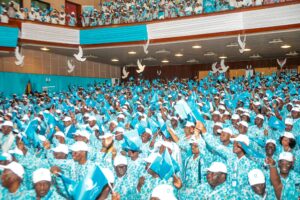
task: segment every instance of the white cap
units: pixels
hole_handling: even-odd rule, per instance
[[[226,110],[226,108],[222,105],[220,105],[218,109],[221,110]]]
[[[104,133],[104,135],[100,136],[100,139],[105,139],[113,136],[113,134],[109,132],[105,132],[107,133]]]
[[[112,120],[112,122],[111,120],[109,124],[114,123],[112,124],[118,125],[118,122],[114,120]]]
[[[81,151],[87,151],[88,153],[89,149],[88,146],[85,142],[81,141],[79,141],[75,143],[70,147],[71,152],[72,151],[76,151],[74,152]]]
[[[300,108],[296,106],[297,107],[293,107],[291,111],[300,112]]]
[[[29,118],[27,114],[26,114],[21,118],[23,119],[20,119],[25,121],[29,120]]]
[[[47,141],[47,138],[43,135],[38,134],[38,136],[39,140],[43,142]]]
[[[58,110],[57,108],[56,113],[62,113],[62,112],[59,108]]]
[[[64,138],[65,138],[65,136],[63,132],[59,131],[55,133],[54,136],[60,136]]]
[[[285,120],[285,124],[289,125],[293,125],[293,119],[291,118],[286,118]]]
[[[241,117],[237,114],[233,114],[231,118],[231,119],[235,120],[239,120],[240,118]]]
[[[220,172],[228,174],[227,173],[227,169],[226,165],[220,162],[213,162],[210,166],[210,167],[206,169],[207,171],[217,173],[215,172]]]
[[[264,120],[264,116],[262,114],[258,114],[256,117],[256,118],[260,118],[260,119]]]
[[[259,101],[255,101],[253,104],[256,106],[257,106],[261,105]]]
[[[193,123],[193,122],[187,121],[185,125],[185,127],[191,127],[196,125]]]
[[[265,183],[265,177],[263,173],[260,169],[255,169],[251,170],[248,174],[248,179],[251,186],[259,184],[261,184]]]
[[[90,116],[88,120],[89,121],[96,121],[96,117],[94,116]]]
[[[69,149],[67,145],[63,144],[60,144],[54,148],[51,149],[54,151],[54,152],[68,154],[69,153]]]
[[[82,136],[88,139],[89,140],[90,139],[90,135],[92,135],[86,130],[82,130],[80,131],[76,131],[75,134],[76,135]]]
[[[125,119],[125,115],[121,113],[121,114],[118,115],[117,118]]]
[[[4,169],[8,169],[11,170],[11,171],[22,179],[23,179],[23,176],[25,172],[23,166],[20,164],[14,161],[5,166],[3,166]]]
[[[231,141],[233,141],[242,142],[248,146],[249,146],[250,142],[249,138],[248,137],[248,136],[241,134],[240,134],[235,138],[231,139]]]
[[[272,139],[269,139],[265,142],[267,143],[265,144],[272,143],[276,146],[276,141]]]
[[[213,112],[212,115],[221,115],[219,111],[217,110]]]
[[[215,126],[219,126],[217,127],[223,128],[223,124],[221,122],[217,122],[213,125]]]
[[[84,116],[85,118],[89,118],[91,116],[87,113],[85,113]]]
[[[73,120],[70,118],[72,117],[67,116],[63,119],[64,122],[69,121]]]
[[[285,160],[291,162],[295,159],[293,159],[293,154],[289,152],[282,152],[281,154],[280,152],[279,159],[280,160]]]
[[[245,112],[241,115],[250,117],[250,114],[247,112]]]
[[[123,132],[125,131],[124,128],[120,127],[117,127],[115,130],[115,132],[125,133]]]
[[[177,199],[174,194],[174,188],[170,185],[164,184],[156,186],[154,189],[153,189],[151,197],[159,198],[161,200],[177,200]]]
[[[248,122],[244,121],[240,121],[242,122],[239,122],[239,124],[243,125],[243,126],[248,128],[249,124],[248,126]]]
[[[44,168],[40,168],[38,169],[33,172],[33,177],[32,175],[33,181],[34,184],[39,182],[42,181],[46,181],[51,182],[51,173],[49,169]]]
[[[4,126],[8,126],[13,127],[13,122],[11,121],[3,121],[5,122],[1,125]]]
[[[127,160],[127,158],[125,156],[121,155],[117,155],[114,160],[114,166],[123,165],[128,165]]]
[[[233,135],[233,133],[231,129],[227,127],[225,128],[223,128],[222,131],[223,132],[227,133],[231,135]]]
[[[112,171],[108,168],[106,168],[100,167],[104,175],[108,181],[110,183],[114,183],[114,176]]]
[[[150,134],[151,136],[153,134],[151,130],[152,129],[147,128],[146,127],[145,132]]]
[[[178,118],[176,116],[172,116],[171,119],[172,120],[173,119],[177,121],[178,121]]]
[[[285,137],[291,139],[295,139],[294,135],[292,134],[294,133],[288,132],[284,132],[283,137]]]

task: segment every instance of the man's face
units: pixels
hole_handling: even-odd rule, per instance
[[[177,127],[178,123],[177,120],[173,119],[171,119],[171,124],[173,127]]]
[[[115,170],[118,177],[122,177],[126,174],[127,170],[127,165],[119,165],[115,167]]]
[[[65,144],[65,138],[61,136],[57,136],[56,134],[55,138],[60,142],[58,143]]]
[[[199,154],[200,153],[199,148],[197,143],[191,143],[193,144],[189,144],[191,145],[192,153],[195,154]]]
[[[221,142],[225,142],[229,141],[230,137],[230,134],[226,133],[227,132],[222,131],[220,136],[220,140]]]
[[[208,170],[207,175],[206,177],[208,182],[211,187],[215,187],[221,183],[222,183],[220,179],[221,175],[223,174],[219,172],[209,172]]]
[[[65,121],[64,124],[65,127],[67,127],[71,125],[73,123],[70,121]]]
[[[96,124],[96,121],[94,119],[93,121],[89,121],[89,126],[92,127]]]
[[[293,127],[293,125],[287,124],[285,124],[285,131],[290,132],[292,131]]]
[[[113,141],[113,137],[109,137],[107,138],[103,138],[102,141],[102,146],[106,148],[110,147]]]
[[[264,183],[260,184],[258,184],[251,186],[254,192],[257,194],[261,196],[265,194],[265,192],[266,184]]]
[[[239,133],[242,134],[246,134],[248,129],[248,128],[244,126],[241,124],[239,124],[238,129]]]
[[[67,156],[68,155],[61,152],[53,152],[54,157],[57,159],[66,159]]]
[[[74,161],[79,161],[84,157],[86,156],[86,152],[84,151],[74,151],[73,150],[72,155]]]
[[[239,143],[235,141],[233,147],[233,152],[237,154],[241,153],[242,151],[242,149]]]
[[[280,160],[278,164],[279,164],[280,172],[280,173],[284,174],[288,174],[292,167],[293,166],[293,162],[290,162],[286,160]]]
[[[47,181],[41,181],[39,182],[38,182],[34,184],[34,188],[36,192],[37,196],[42,197],[44,197],[48,192],[50,188],[51,184],[51,182]]]
[[[10,126],[8,126],[4,125],[6,126],[2,126],[2,130],[3,134],[7,135],[8,134],[12,131],[12,127]]]
[[[271,143],[267,143],[265,147],[265,149],[267,156],[271,157],[274,153],[276,149],[276,148],[275,144]]]
[[[263,122],[264,121],[260,118],[256,117],[255,120],[255,124],[257,125],[261,125]]]
[[[3,172],[3,173],[1,177],[2,186],[7,188],[14,183],[14,182],[19,180],[20,178],[9,169],[5,169]]]
[[[142,138],[142,142],[145,143],[146,143],[150,140],[151,136],[149,133],[144,132],[141,137]]]

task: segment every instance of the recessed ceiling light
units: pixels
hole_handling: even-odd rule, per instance
[[[184,55],[181,53],[176,53],[175,56],[178,57],[182,57]]]
[[[253,59],[257,58],[261,58],[262,57],[258,54],[254,54],[248,57],[251,58],[255,58]]]
[[[169,63],[169,60],[165,59],[160,62],[164,63]]]
[[[161,49],[163,50],[159,50],[154,53],[159,54],[169,54],[171,52],[165,49]]]
[[[239,45],[236,43],[229,43],[231,44],[227,44],[226,47],[237,47]]]
[[[199,45],[195,45],[191,47],[194,49],[200,49],[202,47]]]
[[[137,54],[136,53],[135,51],[129,51],[128,54],[133,55]]]
[[[298,54],[298,52],[294,51],[292,52],[290,52],[285,55],[292,56],[297,56]]]
[[[203,55],[206,56],[214,56],[216,54],[213,52],[207,52]]]
[[[186,61],[188,63],[198,63],[199,61],[195,59],[191,59]]]
[[[39,48],[43,51],[49,51],[50,49],[46,47]]]
[[[116,62],[120,61],[116,58],[111,59],[112,62]]]
[[[148,61],[155,61],[157,59],[152,57],[146,57],[148,58],[144,58],[143,60]]]
[[[286,49],[292,47],[290,45],[286,44],[284,45],[282,45],[281,48]]]
[[[226,56],[221,56],[218,58],[222,59],[226,59],[228,57]]]
[[[280,39],[274,39],[270,41],[269,40],[269,44],[272,44],[280,43],[284,42]]]
[[[245,48],[244,51],[247,52],[251,51],[251,49],[249,48]]]

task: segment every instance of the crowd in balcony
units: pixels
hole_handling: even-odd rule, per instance
[[[64,7],[59,11],[50,7],[49,9],[41,9],[37,7],[31,7],[30,9],[24,8],[17,9],[13,1],[8,4],[2,3],[0,6],[0,22],[4,23],[8,23],[10,18],[24,19],[54,24],[74,26],[81,24],[83,27],[90,26],[96,26],[127,23],[145,22],[154,20],[158,20],[202,14],[203,13],[209,13],[246,7],[265,5],[289,1],[290,0],[208,0],[190,0],[186,1],[182,0],[165,0],[161,1],[157,0],[136,0],[132,1],[128,0],[120,0],[108,1],[108,0],[99,4],[99,10],[96,9],[92,10],[83,10],[83,11],[79,18],[74,12],[66,13]]]

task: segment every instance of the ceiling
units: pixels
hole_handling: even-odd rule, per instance
[[[83,51],[88,60],[120,66],[135,66],[137,62],[137,59],[143,59],[142,64],[149,66],[171,65],[204,64],[212,63],[216,61],[220,60],[219,56],[227,56],[227,61],[247,61],[255,59],[271,59],[288,57],[287,53],[295,51],[299,54],[289,57],[300,57],[300,29],[295,29],[293,30],[289,30],[252,34],[248,34],[246,37],[246,48],[250,48],[251,51],[240,54],[238,46],[232,47],[226,47],[226,45],[233,43],[237,43],[237,36],[230,36],[206,39],[202,39],[185,41],[180,41],[168,43],[160,43],[150,44],[148,49],[149,53],[147,55],[144,53],[142,45],[132,45],[113,47],[84,48]],[[48,46],[53,53],[71,56],[79,50],[72,48],[52,47]],[[32,44],[27,44],[22,48],[31,49],[40,49],[41,46]],[[278,38],[283,42],[271,44],[268,42]],[[259,54],[262,58],[251,58],[249,57],[254,54]],[[280,47],[286,43],[292,47],[285,49]],[[211,56],[205,56],[203,55],[208,52],[212,52],[215,54]],[[201,48],[197,49],[192,48],[193,45],[201,45]],[[128,51],[135,51],[136,55],[129,55]],[[182,53],[183,57],[176,57],[175,53]],[[112,58],[117,58],[119,62],[111,62]],[[170,63],[161,63],[163,59],[167,59]],[[166,50],[166,53],[156,53],[162,50]],[[154,60],[144,59],[149,57],[154,58]],[[194,62],[186,62],[190,60],[197,60]],[[6,56],[2,54],[0,52],[0,56]]]

